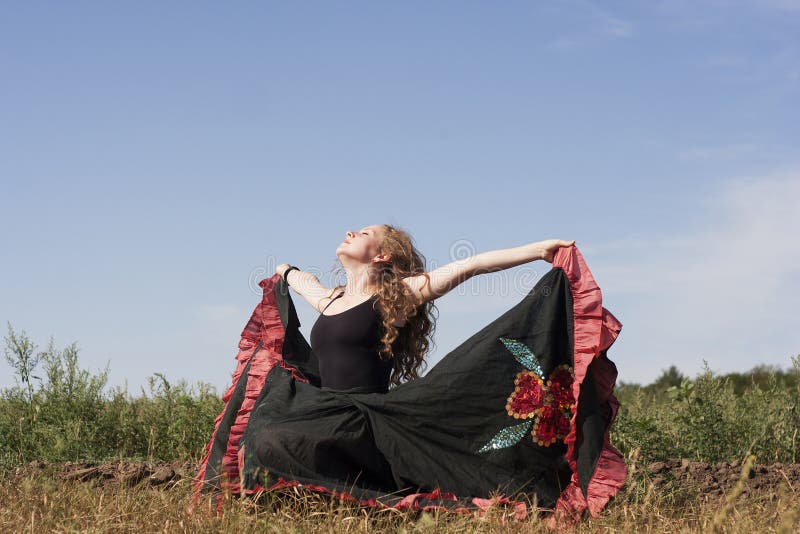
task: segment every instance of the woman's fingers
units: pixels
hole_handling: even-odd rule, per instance
[[[575,240],[569,241],[553,239],[546,242],[544,249],[543,259],[548,263],[552,263],[554,259],[555,254],[559,248],[566,247],[574,245]]]

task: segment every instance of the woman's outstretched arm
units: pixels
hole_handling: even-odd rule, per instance
[[[552,239],[528,244],[511,248],[494,250],[476,254],[470,257],[454,261],[424,274],[408,277],[403,280],[421,302],[432,300],[438,298],[473,276],[502,270],[532,261],[542,259],[551,263],[557,250],[562,247],[571,246],[575,242]]]
[[[309,304],[320,313],[329,298],[333,296],[334,289],[328,288],[321,283],[317,276],[312,273],[299,270],[293,270],[288,273],[286,278],[291,288],[304,297]],[[276,273],[283,277],[285,271],[289,268],[290,264],[281,264],[276,267]]]

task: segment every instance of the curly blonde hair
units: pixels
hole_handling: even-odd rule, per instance
[[[393,225],[381,224],[384,236],[378,252],[391,256],[389,260],[377,265],[377,299],[375,304],[382,313],[382,321],[379,354],[383,360],[393,360],[393,368],[390,379],[391,384],[397,385],[404,381],[415,379],[426,368],[425,356],[434,343],[432,339],[438,310],[432,301],[420,303],[402,280],[407,277],[422,275],[426,276],[426,284],[430,282],[429,276],[425,271],[425,258],[414,245],[412,237],[404,230]],[[405,318],[405,324],[400,327],[393,325],[401,318]]]

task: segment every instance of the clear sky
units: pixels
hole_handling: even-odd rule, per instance
[[[327,282],[344,231],[387,221],[409,230],[433,268],[461,254],[510,247],[548,238],[576,239],[604,294],[604,303],[625,325],[610,354],[625,381],[650,381],[672,363],[693,376],[706,360],[715,371],[746,370],[761,362],[786,367],[800,350],[800,105],[800,2],[792,0],[612,2],[535,1],[331,2],[6,2],[0,9],[0,319],[45,345],[51,335],[60,347],[77,340],[83,366],[98,370],[110,361],[112,384],[127,384],[134,393],[153,372],[224,387],[229,383],[240,332],[259,298],[256,283],[283,261],[318,271]],[[440,315],[431,363],[520,300],[550,265],[538,262],[474,279],[437,301]],[[303,332],[307,337],[316,313],[296,294]],[[14,384],[8,367],[0,361],[0,386]]]

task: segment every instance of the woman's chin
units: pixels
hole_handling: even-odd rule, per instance
[[[339,261],[341,263],[344,265],[356,265],[354,264],[369,262],[363,258],[359,256],[355,256],[346,250],[337,249],[337,253],[336,254]]]

